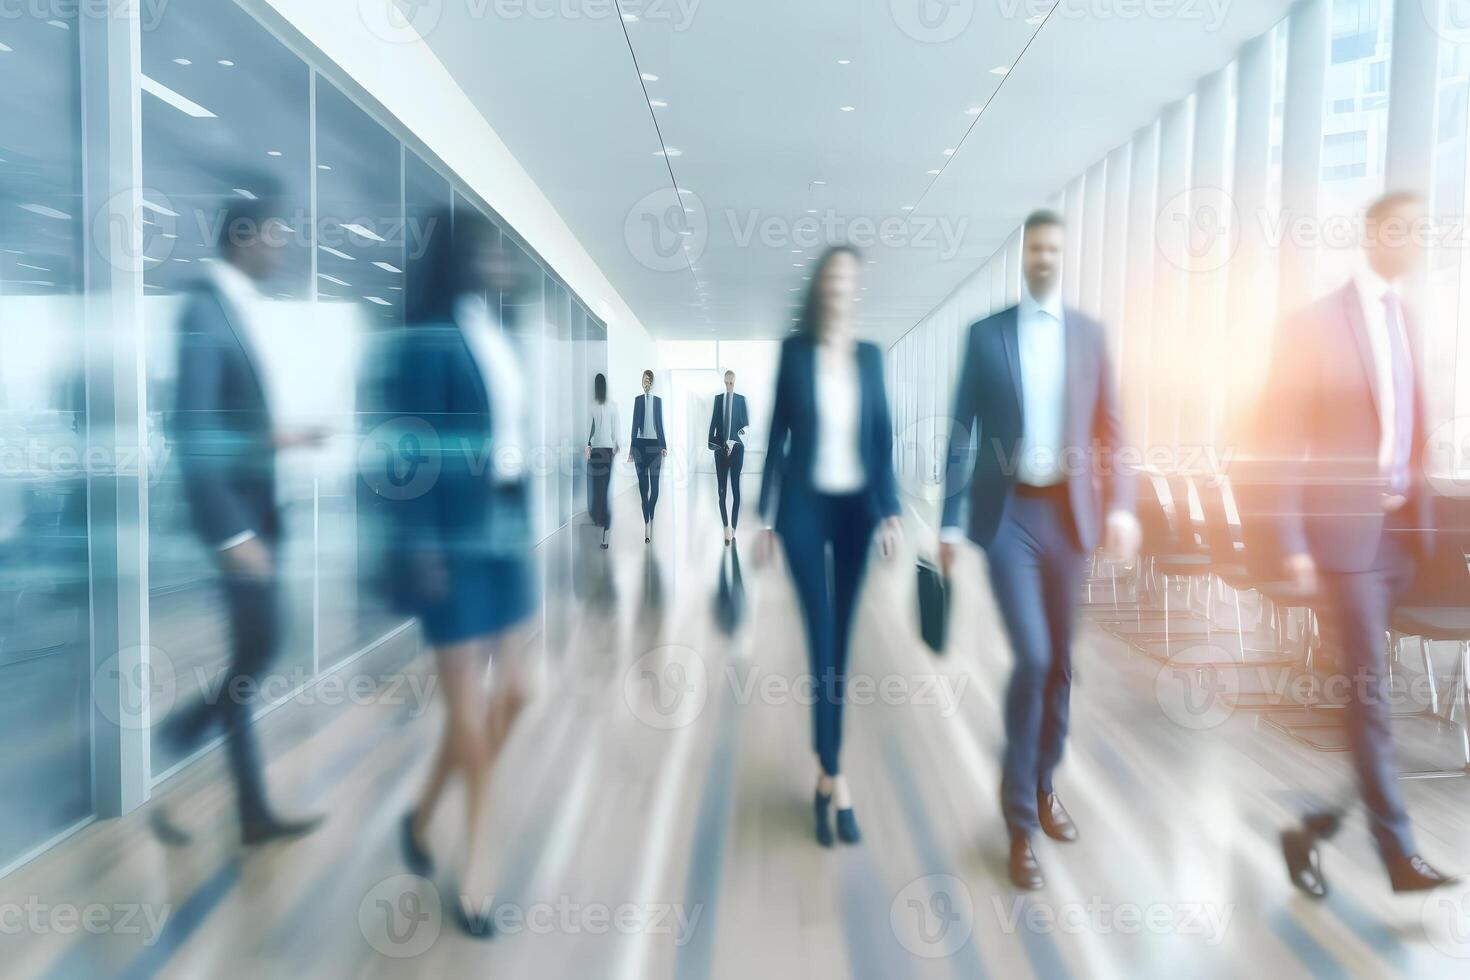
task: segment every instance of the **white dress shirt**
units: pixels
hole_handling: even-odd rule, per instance
[[[1379,475],[1389,476],[1394,456],[1394,437],[1399,406],[1395,404],[1395,390],[1392,368],[1389,331],[1384,303],[1385,296],[1392,293],[1398,301],[1396,290],[1387,281],[1365,266],[1356,273],[1353,281],[1358,294],[1373,360],[1372,368],[1377,392],[1377,405],[1380,423],[1380,436],[1378,454]]]
[[[727,451],[732,452],[736,441],[733,437],[736,434],[733,429],[733,407],[735,400],[735,394],[727,391],[724,396],[724,414]]]
[[[814,489],[826,494],[837,495],[854,493],[866,486],[867,476],[860,450],[861,389],[856,350],[836,351],[818,343],[815,355],[815,388],[818,428],[812,482]]]
[[[491,428],[491,447],[494,455],[490,476],[496,483],[516,483],[523,477],[526,471],[524,416],[525,383],[516,352],[483,296],[463,296],[456,305],[455,316],[481,374],[490,404]]]
[[[618,450],[617,434],[620,426],[617,402],[609,399],[602,403],[593,403],[591,410],[591,435],[588,445],[592,448]]]
[[[1063,481],[1066,476],[1061,470],[1061,457],[1065,435],[1066,385],[1066,351],[1064,314],[1060,298],[1055,295],[1045,300],[1037,300],[1025,289],[1018,308],[1018,349],[1023,405],[1023,426],[1017,461],[1018,482],[1039,486],[1049,486]]]
[[[644,408],[641,427],[638,437],[645,440],[656,441],[658,437],[655,421],[656,406],[659,401],[658,397],[650,393],[640,397],[644,398]]]

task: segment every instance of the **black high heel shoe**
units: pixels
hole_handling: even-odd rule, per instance
[[[432,877],[434,868],[432,856],[419,842],[414,832],[414,814],[411,810],[401,821],[400,843],[405,864],[413,874],[426,878]]]
[[[476,939],[489,940],[495,935],[490,913],[471,912],[466,910],[463,898],[456,893],[451,900],[451,915],[457,927],[466,935]]]
[[[836,809],[836,828],[838,839],[847,844],[856,844],[860,842],[861,836],[853,808]]]
[[[816,791],[814,805],[816,821],[815,825],[816,839],[820,846],[830,849],[834,843],[832,828],[828,816],[828,812],[831,801],[831,795]]]

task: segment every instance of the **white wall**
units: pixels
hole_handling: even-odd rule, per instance
[[[397,43],[380,38],[357,13],[358,4],[309,0],[237,0],[241,6],[263,17],[269,25],[280,18],[379,103],[504,218],[608,326],[610,389],[621,402],[630,366],[637,365],[631,385],[636,394],[637,376],[654,354],[648,332],[605,276],[536,184],[425,42]]]

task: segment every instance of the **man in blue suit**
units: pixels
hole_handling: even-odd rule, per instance
[[[734,392],[736,374],[730,369],[724,374],[725,392],[717,396],[713,407],[708,437],[708,448],[714,453],[720,510],[724,527],[726,546],[730,544],[738,527],[740,504],[740,483],[744,452],[742,436],[749,424],[746,400],[743,395]],[[727,511],[726,482],[730,484],[733,496],[733,508]]]
[[[1122,436],[1114,376],[1101,325],[1060,303],[1064,227],[1059,216],[1042,210],[1026,219],[1022,247],[1026,291],[1019,304],[972,325],[956,395],[939,555],[946,576],[952,567],[957,543],[967,537],[985,551],[992,587],[1016,658],[1005,701],[1006,744],[1001,791],[1002,809],[1010,836],[1009,872],[1013,884],[1028,891],[1041,888],[1045,882],[1029,840],[1037,826],[1058,841],[1074,841],[1079,833],[1054,790],[1053,775],[1062,755],[1067,731],[1072,670],[1070,644],[1086,558],[1104,536],[1107,550],[1119,558],[1130,558],[1138,546],[1133,477],[1119,460]],[[962,504],[968,502],[968,525],[962,525]]]
[[[1395,892],[1422,891],[1450,881],[1418,857],[1400,790],[1389,722],[1385,637],[1396,604],[1405,596],[1418,566],[1432,548],[1432,501],[1422,478],[1421,447],[1426,437],[1422,387],[1415,364],[1413,324],[1404,308],[1398,287],[1419,260],[1414,235],[1425,216],[1417,195],[1396,192],[1373,204],[1366,214],[1365,263],[1348,283],[1285,321],[1280,329],[1262,402],[1261,465],[1270,468],[1271,506],[1287,575],[1304,588],[1319,593],[1329,635],[1338,636],[1344,669],[1355,676],[1345,718],[1351,753],[1375,839]],[[1309,815],[1301,829],[1283,833],[1282,846],[1292,881],[1307,894],[1321,899],[1328,892],[1314,843],[1336,833],[1342,810]]]
[[[219,701],[202,700],[169,716],[163,733],[184,751],[199,743],[214,723],[224,729],[236,790],[242,838],[249,845],[300,835],[316,827],[317,820],[288,821],[275,816],[268,803],[258,747],[251,728],[253,703],[241,693],[260,682],[279,648],[280,637],[277,558],[282,529],[276,482],[276,454],[280,449],[320,444],[322,432],[284,433],[273,424],[268,368],[259,358],[262,320],[270,315],[257,285],[272,278],[281,268],[290,231],[264,199],[237,203],[226,215],[220,255],[185,307],[180,324],[174,428],[185,490],[196,531],[220,570],[230,625],[231,656],[228,682],[220,687]],[[160,809],[154,823],[166,843],[180,842],[183,836]]]
[[[652,370],[645,370],[642,377],[643,394],[635,399],[632,422],[629,461],[635,464],[645,522],[645,542],[651,542],[651,530],[658,498],[662,459],[668,455],[664,430],[661,398],[652,394],[654,375]]]

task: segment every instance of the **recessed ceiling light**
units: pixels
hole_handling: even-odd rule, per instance
[[[990,70],[990,73],[999,76],[1004,76],[1008,74],[1011,66],[1001,65],[995,67]]]
[[[324,273],[319,272],[318,277],[334,284],[346,287],[350,284],[340,279]]]
[[[947,148],[943,151],[945,156],[952,156],[956,152],[956,148]]]
[[[637,22],[639,19],[637,14],[625,12],[621,15],[624,22]]]
[[[248,200],[258,200],[257,195],[247,189],[246,188],[232,188],[233,192],[242,198]]]
[[[318,170],[323,171],[330,171],[332,170],[331,166],[324,164],[318,164]]]
[[[903,205],[902,210],[907,211],[911,211],[915,208],[912,206],[904,206]]]
[[[810,183],[815,186],[825,186],[826,181],[821,179],[815,179]]]
[[[815,214],[817,213],[816,209],[807,209],[806,213],[809,214]]]
[[[685,188],[681,188],[676,192],[681,195],[692,195],[694,191]]]
[[[932,169],[925,172],[929,175],[938,175],[941,171],[937,169]]]
[[[386,262],[380,261],[376,261],[371,264],[384,271],[395,274],[401,274],[402,270]]]
[[[658,75],[650,72],[640,73],[640,77],[643,81],[650,82],[656,82],[660,79]]]
[[[174,64],[182,66],[188,66],[192,65],[192,60],[185,58],[176,58],[172,59]]]
[[[847,65],[851,64],[851,59],[842,58],[844,59],[838,59],[837,62],[840,65]]]
[[[849,105],[845,105],[840,107],[840,111],[845,112],[851,112],[855,111],[856,106]]]
[[[142,91],[150,94],[180,111],[194,118],[216,118],[215,114],[172,89],[158,82],[145,74],[140,76],[140,86]]]
[[[391,306],[392,304],[388,301],[379,297],[370,295],[365,295],[364,299],[375,304],[383,306]]]
[[[2,42],[0,42],[0,53],[12,53],[14,49]]]
[[[1046,15],[1034,15],[1026,19],[1025,23],[1029,25],[1038,25],[1043,23],[1046,19]]]
[[[67,23],[58,19],[52,19],[45,22],[50,26],[64,30],[70,30],[70,25]]]
[[[266,155],[273,157],[280,157],[283,155],[282,151],[276,150],[269,150]]]
[[[793,263],[793,267],[799,268],[803,268],[804,267],[804,263],[796,262],[798,263]]]
[[[653,153],[657,156],[677,157],[682,155],[682,151],[674,147],[667,147]]]
[[[966,115],[979,115],[982,111],[982,107],[978,106],[973,106],[966,109]]]
[[[663,108],[668,106],[668,102],[661,99],[650,99],[648,104],[652,107],[657,108]]]
[[[21,203],[16,206],[30,213],[56,220],[71,220],[71,215],[67,213],[45,205],[30,203]]]
[[[324,245],[318,245],[320,250],[339,258],[350,261],[355,261],[355,257],[330,246]]]
[[[341,226],[344,230],[376,242],[385,243],[386,240],[370,229],[358,223],[346,223]]]
[[[235,62],[231,60],[227,59],[219,59],[217,62],[218,65],[224,67],[235,67]]]

